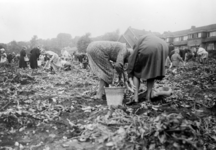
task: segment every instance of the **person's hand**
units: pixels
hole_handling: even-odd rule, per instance
[[[128,90],[133,93],[134,93],[134,91],[128,84],[128,82],[125,82],[125,85],[127,89]]]
[[[132,78],[129,78],[129,84],[130,85],[126,84],[127,89],[133,93],[136,91],[136,87],[133,83],[133,82]]]
[[[118,74],[122,74],[123,70],[123,66],[120,65],[122,64],[116,63],[115,62],[114,67],[116,70]]]

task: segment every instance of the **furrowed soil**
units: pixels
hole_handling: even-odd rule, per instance
[[[91,73],[89,69],[81,69],[76,63],[71,70],[62,72],[59,74],[53,74],[39,69],[37,74],[32,76],[30,69],[15,71],[15,64],[9,65],[2,65],[0,68],[0,150],[20,149],[27,150],[90,150],[129,149],[133,150],[162,149],[212,149],[216,149],[216,108],[215,104],[216,94],[216,60],[211,58],[207,64],[202,64],[194,62],[190,62],[185,66],[178,69],[176,73],[169,71],[163,81],[157,81],[155,86],[157,87],[166,85],[171,87],[174,93],[168,98],[161,97],[155,99],[150,103],[145,102],[142,93],[140,96],[140,102],[132,105],[117,107],[108,109],[105,98],[101,100],[91,98],[96,94],[98,83],[98,79]],[[124,102],[129,100],[132,94],[127,91]],[[145,83],[141,86],[145,89]]]

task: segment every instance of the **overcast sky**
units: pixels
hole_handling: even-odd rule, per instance
[[[203,25],[216,24],[216,0],[0,0],[0,43],[7,43],[13,40],[20,41],[29,41],[36,34],[38,38],[47,39],[56,37],[58,33],[68,33],[72,35],[72,37],[81,36],[88,32],[94,37],[119,29],[121,34],[130,26],[134,28],[149,30],[162,33],[165,31],[175,31],[187,29],[194,25],[198,27]]]

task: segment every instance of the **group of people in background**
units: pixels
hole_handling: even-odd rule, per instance
[[[42,51],[43,50],[38,47],[33,48],[30,52],[29,57],[28,56],[26,52],[27,48],[25,47],[24,46],[20,52],[19,61],[19,68],[25,69],[28,68],[28,64],[32,70],[32,74],[36,73],[36,71],[38,67],[38,60],[40,55]]]
[[[81,67],[85,69],[88,68],[88,59],[86,54],[74,52],[72,55],[68,52],[63,49],[62,55],[60,56],[56,53],[52,51],[44,51],[44,49],[38,46],[30,50],[29,54],[27,48],[28,47],[23,47],[19,54],[11,53],[7,54],[4,48],[0,49],[0,63],[9,63],[14,62],[18,64],[19,68],[24,70],[27,68],[31,68],[32,70],[32,74],[35,74],[37,71],[37,67],[41,67],[45,70],[49,70],[53,73],[58,73],[62,71],[60,70],[70,70],[71,66],[72,60],[75,60],[81,64]]]
[[[29,64],[29,66],[32,70],[32,74],[38,73],[37,72],[37,70],[39,66],[42,66],[44,70],[49,69],[52,71],[52,69],[55,73],[59,73],[59,72],[62,67],[61,59],[58,54],[52,51],[44,51],[42,48],[38,47],[33,48],[30,52],[29,57],[28,57],[26,53],[26,49],[25,47],[21,50],[20,54],[19,63],[19,68],[23,68],[24,69],[28,67],[28,62]]]
[[[167,58],[165,67],[168,69],[169,68],[178,68],[178,67],[186,64],[187,62],[192,61],[196,61],[202,63],[206,63],[208,58],[208,53],[203,47],[203,45],[200,45],[199,47],[191,49],[182,49],[176,48],[172,50],[170,50],[170,54]],[[170,47],[172,47],[171,45]]]
[[[0,63],[4,63],[7,62],[11,63],[12,61],[15,57],[15,53],[13,52],[14,53],[9,53],[7,54],[4,48],[1,48],[0,51]]]

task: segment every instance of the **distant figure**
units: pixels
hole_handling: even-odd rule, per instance
[[[185,49],[181,48],[179,50],[179,54],[184,61],[185,58]]]
[[[27,68],[27,62],[25,61],[26,53],[26,47],[23,47],[23,48],[20,53],[19,62],[19,68],[23,68],[23,69]]]
[[[32,75],[37,72],[38,65],[38,61],[41,51],[39,47],[37,47],[33,48],[30,52],[30,66],[32,70]]]
[[[86,69],[88,65],[88,59],[87,54],[83,53],[79,53],[75,52],[74,55],[74,59],[81,63],[84,69]]]
[[[63,67],[61,61],[61,59],[58,55],[58,54],[52,51],[47,51],[43,53],[45,54],[45,56],[46,54],[49,59],[46,63],[44,67],[44,69],[49,69],[51,67],[53,68],[54,72],[58,74],[61,70]]]
[[[174,52],[178,51],[179,54],[179,49],[180,48],[176,47],[171,51],[169,57],[170,55],[170,60],[172,56],[172,55],[176,53]]]
[[[199,61],[199,62],[203,63],[207,63],[206,62],[208,58],[208,52],[204,49],[202,45],[201,44],[197,52],[198,57]]]
[[[171,52],[175,49],[174,48],[173,44],[170,44],[169,47],[169,53],[168,54],[171,59],[172,54],[175,54]]]
[[[179,49],[176,49],[174,54],[173,54],[171,58],[173,68],[174,67],[179,67],[180,66],[180,62],[183,62],[183,60],[179,54]]]
[[[20,54],[16,54],[14,60],[15,63],[19,63],[20,58]]]
[[[166,59],[165,65],[166,73],[168,72],[166,71],[172,67],[172,63],[169,57],[169,55]]]
[[[8,63],[11,63],[13,59],[13,56],[10,52],[7,56]]]
[[[194,56],[194,55],[193,51],[189,49],[185,49],[185,60],[184,58],[185,62],[189,62],[187,61],[193,60]]]
[[[7,60],[7,55],[4,48],[3,47],[0,51],[0,61],[1,63],[5,63]]]

